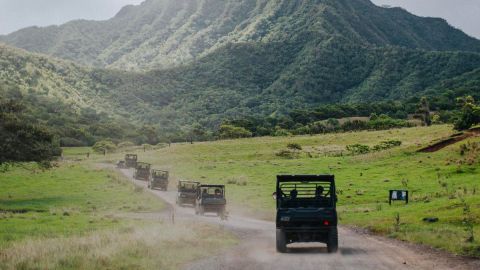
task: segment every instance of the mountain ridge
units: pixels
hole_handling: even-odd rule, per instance
[[[63,25],[43,28],[28,28],[0,37],[0,41],[24,49],[74,61],[86,65],[127,70],[152,70],[188,64],[230,43],[247,42],[291,42],[304,39],[327,39],[333,36],[342,36],[355,43],[372,46],[398,46],[414,49],[449,51],[469,51],[480,52],[480,41],[466,35],[458,29],[453,28],[443,19],[417,17],[399,8],[386,9],[376,6],[368,0],[305,0],[299,1],[277,0],[148,0],[137,6],[128,6],[121,9],[113,18],[103,21],[88,21],[80,20],[69,22]]]

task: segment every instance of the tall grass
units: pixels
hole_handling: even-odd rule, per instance
[[[198,225],[194,228],[189,224],[180,223],[176,225],[160,224],[100,232],[95,232],[85,236],[79,236],[60,238],[27,240],[16,243],[0,252],[0,269],[118,269],[177,269],[181,264],[220,250],[224,247],[235,242],[233,238],[218,228],[204,225]]]

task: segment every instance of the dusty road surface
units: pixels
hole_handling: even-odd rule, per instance
[[[273,269],[277,270],[304,269],[383,269],[387,270],[398,269],[480,269],[480,260],[458,257],[414,245],[407,244],[399,241],[382,238],[356,232],[350,229],[344,228],[339,228],[339,252],[335,254],[328,254],[324,245],[300,245],[294,246],[285,254],[278,254],[275,249],[275,223],[233,215],[229,216],[228,221],[221,221],[217,216],[195,216],[193,208],[183,208],[175,206],[176,191],[163,192],[159,191],[151,191],[170,205],[170,211],[174,214],[176,219],[219,224],[239,237],[241,243],[237,246],[225,251],[220,255],[191,263],[185,267],[190,270],[217,269],[221,270],[258,269]],[[137,185],[146,187],[146,183],[141,181],[134,181],[131,170],[122,170],[122,173],[130,179]]]

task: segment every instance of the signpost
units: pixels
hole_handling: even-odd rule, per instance
[[[389,203],[391,206],[393,200],[394,201],[405,201],[406,204],[408,204],[409,200],[409,194],[408,190],[390,190],[389,193]]]

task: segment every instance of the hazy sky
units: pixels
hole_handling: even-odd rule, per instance
[[[371,1],[377,4],[387,4],[393,6],[400,6],[417,15],[423,16],[438,17],[444,18],[453,26],[462,30],[469,35],[480,38],[480,0],[373,0]]]
[[[74,19],[85,19],[104,20],[112,17],[124,6],[130,4],[139,4],[144,0],[0,0],[0,34],[6,34],[25,27],[34,25],[41,26],[45,26],[55,24],[61,24]]]
[[[12,32],[21,28],[34,25],[43,26],[55,24],[60,24],[75,19],[93,19],[98,20],[111,18],[123,6],[127,4],[139,4],[144,0],[0,0],[0,34],[4,34]],[[480,0],[371,0],[377,4],[386,4],[394,6],[401,6],[413,13],[417,15],[426,16],[441,17],[447,19],[451,25],[461,29],[470,35],[480,38]]]

